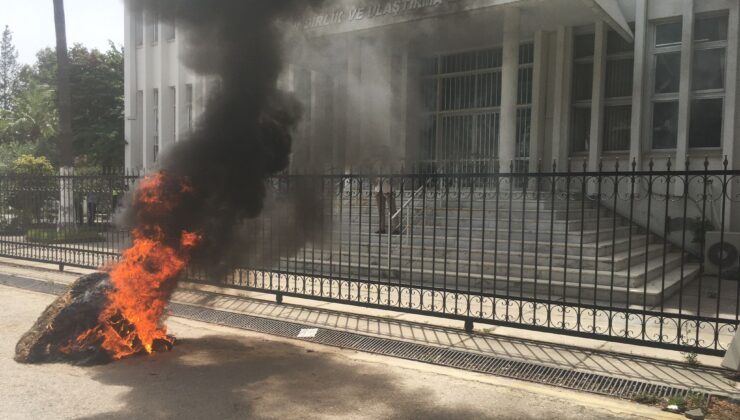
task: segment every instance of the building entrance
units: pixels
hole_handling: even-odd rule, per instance
[[[419,159],[424,166],[441,170],[465,173],[483,173],[495,170],[499,153],[499,136],[502,77],[502,48],[489,49],[428,57],[422,62],[422,100],[423,106],[421,143]],[[519,111],[517,117],[517,167],[528,167],[529,149],[529,129],[531,121],[531,98],[533,49],[531,44],[525,44],[521,48],[518,97]]]

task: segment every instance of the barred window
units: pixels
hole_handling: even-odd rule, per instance
[[[721,147],[721,142],[723,119],[723,98],[709,98],[707,99],[696,99],[692,100],[691,111],[689,147],[693,148],[710,147]]]
[[[177,120],[177,90],[175,86],[172,86],[169,88],[170,94],[171,118],[172,118],[173,124],[172,136],[171,138],[173,142],[177,142],[177,131],[178,131],[175,127]]]
[[[134,11],[135,15],[134,17],[135,21],[135,43],[137,47],[143,45],[144,35],[144,21],[143,10]]]
[[[420,64],[422,77],[421,86],[421,101],[423,105],[423,114],[421,118],[421,145],[419,158],[423,161],[443,161],[450,160],[474,162],[473,168],[484,168],[486,164],[498,156],[499,120],[502,81],[501,77],[502,57],[502,49],[494,48],[482,50],[434,56],[421,60]],[[520,88],[519,95],[521,99],[526,100],[528,93],[526,88]]]
[[[193,126],[193,84],[186,84],[186,91],[185,104],[187,117],[187,126],[188,130],[192,130]]]
[[[594,59],[595,36],[592,32],[587,34],[579,34],[574,37],[573,89],[572,96],[572,102],[570,144],[570,153],[580,153],[588,151],[589,147],[593,85]]]
[[[692,67],[692,95],[689,138],[689,148],[721,148],[725,90],[727,35],[728,19],[727,15],[715,16],[697,16],[695,22],[694,41],[693,45],[694,51]]]
[[[682,21],[678,20],[673,22],[662,24],[656,26],[656,37],[655,47],[663,47],[680,45],[682,38]]]
[[[681,53],[679,52],[662,53],[656,55],[655,84],[655,93],[678,93],[680,85]]]
[[[607,38],[607,54],[603,135],[603,143],[602,147],[604,151],[622,151],[629,150],[631,133],[633,74],[634,76],[634,52],[633,45],[625,40],[615,31],[609,31]]]
[[[173,17],[171,17],[167,19],[165,27],[165,39],[169,41],[172,41],[176,39],[176,19]]]
[[[652,149],[656,150],[669,149],[674,149],[677,143],[678,127],[678,117],[679,99],[678,94],[680,85],[682,28],[681,19],[671,22],[656,24],[654,28],[654,37],[653,51],[654,55],[653,68],[652,121]]]
[[[604,138],[603,151],[620,151],[629,150],[630,145],[632,105],[606,105],[604,112]]]
[[[159,32],[160,20],[159,13],[155,12],[152,18],[152,27],[151,25],[152,33],[152,42],[156,44],[159,40]]]
[[[589,144],[591,120],[591,108],[590,107],[575,107],[572,112],[571,137],[571,152],[577,153],[589,151]]]
[[[576,63],[574,66],[574,79],[573,84],[574,88],[573,99],[576,101],[591,101],[592,97],[593,79],[593,62],[587,62],[583,63]]]
[[[153,94],[152,99],[153,103],[152,107],[153,119],[153,153],[154,161],[157,161],[160,148],[160,134],[159,136],[160,127],[159,100],[160,98],[158,89],[153,89]]]
[[[515,172],[521,173],[528,172],[529,167],[532,115],[532,106],[534,59],[534,43],[527,43],[520,46],[519,57],[518,86],[516,124],[515,165]],[[524,181],[524,178],[517,181]]]
[[[655,102],[653,106],[653,149],[668,149],[675,148],[677,139],[678,125],[678,101],[666,101],[664,102]]]

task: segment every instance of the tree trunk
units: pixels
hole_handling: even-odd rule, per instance
[[[65,14],[63,0],[53,0],[56,35],[57,71],[57,99],[59,123],[58,136],[58,142],[60,154],[60,201],[58,227],[69,226],[74,226],[75,219],[74,214],[73,191],[72,179],[74,160],[72,146],[72,128],[70,74],[70,67],[67,47]]]

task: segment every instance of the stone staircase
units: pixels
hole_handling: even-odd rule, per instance
[[[377,234],[379,220],[373,197],[341,195],[333,201],[330,227],[323,235],[323,243],[306,246],[294,256],[280,261],[280,271],[321,277],[330,277],[432,289],[493,294],[504,297],[603,304],[613,306],[637,305],[654,306],[694,279],[700,273],[698,264],[689,263],[687,257],[678,249],[597,203],[578,195],[552,197],[545,193],[500,192],[496,194],[471,189],[462,191],[405,193],[403,199],[396,199],[404,207],[396,222],[402,226],[400,235]]]

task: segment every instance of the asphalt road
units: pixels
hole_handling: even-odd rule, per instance
[[[53,297],[0,286],[0,419],[57,419],[76,418],[99,419],[314,419],[482,419],[487,418],[528,419],[626,419],[666,417],[661,411],[627,402],[515,381],[327,347],[178,319],[169,320],[170,329],[180,340],[173,352],[149,357],[138,357],[105,366],[86,368],[58,365],[27,366],[15,363],[12,358],[16,341],[51,301]]]

